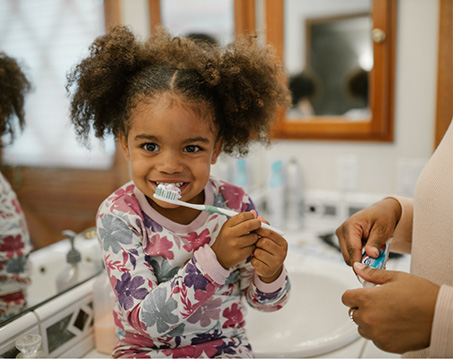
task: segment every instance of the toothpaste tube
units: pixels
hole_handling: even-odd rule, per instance
[[[379,255],[377,258],[370,257],[363,249],[362,259],[361,262],[365,265],[373,268],[380,269],[386,269],[386,263],[388,260],[389,254],[389,250],[391,239],[389,239],[386,243],[382,244]],[[363,287],[368,287],[375,286],[375,284],[370,282],[365,281],[359,277],[359,281],[362,283]]]

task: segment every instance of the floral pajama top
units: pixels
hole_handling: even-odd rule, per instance
[[[28,229],[25,218],[15,193],[4,176],[0,172],[0,320],[3,321],[17,314],[22,311],[26,304],[26,289],[30,282],[30,265],[27,259],[32,249]]]
[[[254,272],[253,266],[247,261],[227,271],[220,265],[211,247],[227,217],[217,214],[203,212],[190,224],[182,225],[165,218],[151,207],[146,198],[131,181],[119,189],[106,199],[99,208],[97,219],[97,232],[103,249],[104,259],[110,281],[117,299],[114,310],[114,316],[117,327],[116,334],[119,341],[113,352],[113,357],[139,357],[143,358],[160,357],[254,357],[245,333],[246,302],[260,311],[274,311],[279,309],[287,302],[290,285],[285,269],[274,283],[263,283]],[[239,212],[254,209],[254,205],[246,193],[240,188],[212,177],[205,188],[205,203],[235,210]]]

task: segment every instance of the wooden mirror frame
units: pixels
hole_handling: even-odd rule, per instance
[[[341,117],[329,117],[325,116],[309,117],[299,121],[287,121],[285,111],[281,110],[277,121],[273,128],[272,134],[273,138],[288,139],[331,140],[366,141],[376,141],[389,142],[393,141],[394,79],[394,71],[396,20],[396,0],[374,0],[372,7],[373,29],[382,29],[386,35],[384,41],[379,43],[373,41],[373,49],[374,63],[370,78],[370,107],[373,117],[368,121],[351,121]],[[266,33],[267,42],[275,47],[278,55],[283,62],[284,60],[284,0],[265,0],[265,11]]]
[[[234,20],[235,36],[242,34],[255,32],[255,0],[234,0]],[[161,13],[160,0],[148,0],[148,4],[150,24],[150,32],[152,33],[155,31],[156,27],[162,25]]]

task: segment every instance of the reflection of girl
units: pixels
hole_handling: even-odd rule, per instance
[[[24,215],[14,192],[5,177],[0,172],[0,321],[5,320],[21,311],[26,303],[24,291],[30,280],[29,268],[27,258],[31,248],[29,235]],[[18,118],[18,126],[22,129],[24,125],[24,95],[30,90],[31,86],[18,64],[15,60],[0,52],[0,136],[6,135],[10,137],[9,142],[13,142],[16,132],[15,118]]]
[[[81,62],[70,76],[70,85],[77,84],[72,103],[72,119],[80,136],[88,135],[92,124],[99,138],[111,131],[119,140],[126,158],[130,163],[133,182],[127,183],[104,201],[99,210],[97,220],[98,235],[103,247],[105,263],[117,300],[114,311],[119,341],[113,353],[114,357],[149,357],[160,356],[183,357],[252,357],[252,352],[244,330],[245,308],[243,298],[253,307],[266,311],[279,310],[287,300],[289,284],[283,264],[287,249],[286,241],[277,233],[261,228],[252,201],[242,189],[210,176],[210,168],[222,150],[228,153],[246,153],[249,142],[254,138],[265,141],[269,126],[278,106],[287,104],[287,90],[281,82],[283,71],[267,48],[260,47],[251,39],[240,40],[225,49],[185,38],[172,38],[164,32],[157,33],[146,44],[139,44],[128,30],[120,27],[95,41],[91,48],[91,56]],[[181,189],[182,201],[212,204],[233,209],[241,213],[229,219],[223,216],[176,206],[154,199],[153,194],[159,183],[172,183]]]
[[[291,92],[292,98],[292,107],[287,112],[288,117],[298,117],[313,116],[315,115],[313,107],[311,101],[316,92],[314,79],[306,72],[302,72],[289,77],[289,88]]]

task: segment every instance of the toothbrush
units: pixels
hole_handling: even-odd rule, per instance
[[[159,184],[157,187],[153,196],[155,198],[166,202],[202,211],[221,214],[230,217],[234,216],[238,214],[238,212],[231,210],[213,206],[211,205],[205,205],[188,203],[178,199],[181,197],[179,188],[173,185],[169,184]],[[283,236],[284,232],[267,224],[262,221],[261,226],[271,230]]]

